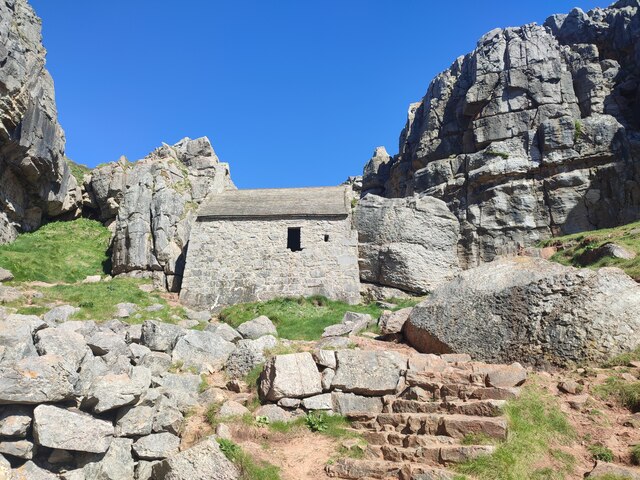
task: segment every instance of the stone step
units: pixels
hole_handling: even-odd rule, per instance
[[[453,472],[438,468],[431,467],[424,465],[411,465],[404,462],[395,462],[376,460],[368,460],[343,458],[326,467],[326,472],[329,477],[352,480],[435,480],[454,480],[457,475]]]
[[[368,444],[373,445],[392,445],[405,448],[438,446],[459,444],[459,440],[447,436],[408,434],[404,434],[396,432],[380,431],[356,431],[361,434]]]
[[[389,445],[383,446],[368,446],[371,448],[366,452],[369,458],[378,458],[386,461],[419,463],[433,466],[457,464],[485,455],[493,453],[496,447],[492,445],[435,445],[427,447],[406,448]]]
[[[393,413],[429,413],[446,412],[450,414],[459,414],[475,416],[497,417],[501,415],[505,402],[504,400],[461,400],[457,399],[452,401],[426,402],[415,400],[398,399],[393,402],[392,407]]]
[[[378,415],[376,421],[379,427],[375,430],[392,431],[407,434],[434,435],[442,435],[457,438],[462,438],[468,434],[482,434],[492,438],[501,439],[506,438],[507,428],[506,420],[501,417],[488,417],[457,414],[435,414],[413,413],[383,413]]]

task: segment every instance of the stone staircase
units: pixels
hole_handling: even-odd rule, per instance
[[[507,422],[501,411],[507,400],[520,394],[518,386],[526,379],[526,371],[518,365],[492,365],[471,361],[464,355],[444,355],[436,361],[428,362],[420,368],[407,371],[406,384],[398,396],[385,396],[383,413],[353,413],[349,415],[354,431],[358,432],[367,442],[364,459],[342,458],[327,467],[327,473],[330,477],[359,480],[454,480],[457,474],[446,467],[494,452],[496,447],[486,440],[504,440],[507,435]]]

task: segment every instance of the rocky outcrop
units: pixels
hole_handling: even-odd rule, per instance
[[[426,293],[445,281],[450,279],[460,270],[458,257],[459,223],[442,200],[427,196],[389,199],[370,194],[359,201],[355,216],[355,222],[359,238],[359,255],[360,277],[363,282],[390,287],[413,293]]]
[[[45,67],[45,50],[42,44],[40,20],[25,0],[13,0],[0,3],[0,100],[0,244],[14,240],[19,232],[35,230],[46,220],[63,215],[74,215],[78,210],[81,192],[64,156],[65,137],[57,118],[53,81]]]
[[[601,362],[621,353],[632,350],[640,344],[640,286],[618,268],[603,268],[597,271],[563,266],[541,259],[519,257],[495,261],[465,272],[433,292],[428,299],[414,308],[404,326],[403,332],[407,341],[419,351],[433,353],[467,353],[480,360],[495,362],[515,361],[543,366],[548,365],[564,366],[574,363]]]
[[[106,223],[111,223],[114,232],[112,252],[112,269],[114,274],[143,275],[153,275],[158,284],[172,291],[179,291],[181,283],[190,231],[199,205],[209,193],[222,191],[234,187],[230,179],[228,165],[220,162],[207,137],[193,140],[185,138],[173,146],[164,145],[143,159],[131,164],[124,157],[115,163],[100,167],[85,177],[84,211]]]
[[[634,0],[621,0],[606,9],[597,8],[585,14],[581,9],[549,18],[543,26],[532,24],[517,28],[496,29],[481,37],[474,51],[457,59],[452,66],[434,79],[422,101],[410,107],[407,123],[400,137],[399,154],[392,158],[379,148],[364,170],[363,191],[391,197],[404,197],[419,193],[441,198],[460,221],[462,267],[470,267],[550,236],[617,225],[640,218],[640,160],[640,124],[634,109],[639,99],[640,59],[640,4]]]

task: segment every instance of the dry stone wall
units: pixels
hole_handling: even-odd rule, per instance
[[[302,219],[243,220],[199,220],[192,230],[189,248],[188,264],[181,294],[181,300],[190,306],[219,308],[225,305],[281,297],[322,295],[356,304],[359,300],[359,275],[356,231],[352,229],[350,218],[334,219]],[[289,227],[296,228],[301,227],[301,241],[302,251],[294,252],[287,249],[287,236]]]

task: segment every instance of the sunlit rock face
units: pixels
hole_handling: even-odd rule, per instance
[[[481,37],[474,51],[460,58],[432,81],[423,100],[410,106],[407,124],[401,134],[399,154],[391,158],[379,148],[365,168],[363,183],[365,195],[369,192],[388,197],[427,195],[442,199],[460,222],[460,266],[469,267],[493,259],[496,255],[510,253],[553,235],[609,227],[640,218],[640,191],[639,178],[640,116],[638,112],[640,65],[640,5],[637,1],[623,0],[605,9],[595,9],[587,13],[575,8],[570,14],[550,17],[544,24],[494,30]]]
[[[64,158],[65,137],[57,118],[53,81],[45,67],[45,50],[42,44],[40,20],[25,0],[9,0],[0,3],[0,244],[12,241],[20,231],[30,231],[41,225],[43,221],[55,217],[74,215],[78,210],[82,194]]]

